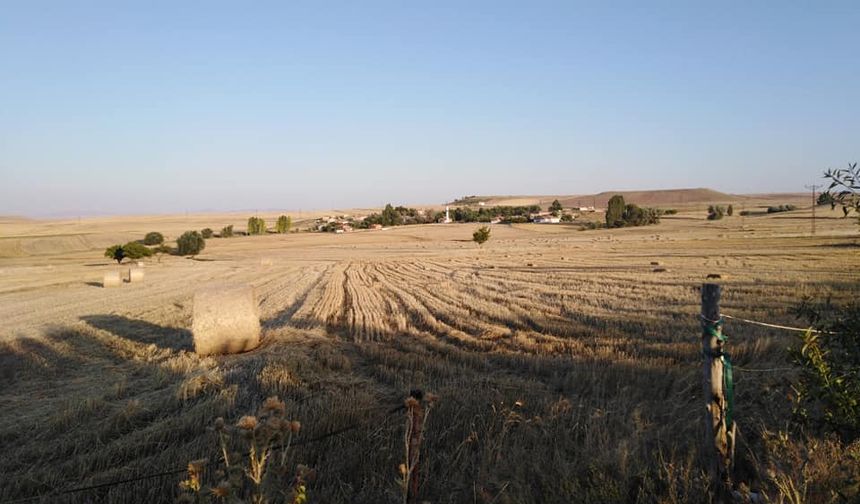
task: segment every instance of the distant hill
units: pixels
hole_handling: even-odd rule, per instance
[[[781,194],[733,195],[705,188],[650,190],[632,191],[607,191],[595,194],[565,195],[544,195],[472,196],[462,198],[449,204],[454,205],[475,205],[482,201],[487,205],[529,205],[536,204],[544,207],[549,205],[553,200],[557,199],[566,207],[577,207],[586,206],[605,207],[608,201],[613,195],[621,194],[627,202],[643,206],[660,206],[665,207],[678,206],[682,207],[692,205],[744,202],[756,200],[777,201],[791,201],[810,196],[797,193]]]

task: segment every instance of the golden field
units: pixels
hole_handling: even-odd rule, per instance
[[[144,283],[101,288],[103,272],[124,268],[101,256],[105,247],[160,230],[171,240],[186,230],[235,224],[239,231],[248,217],[240,214],[106,218],[60,221],[0,220],[0,502],[184,467],[192,459],[217,456],[217,440],[205,429],[219,416],[232,423],[274,394],[286,400],[289,416],[302,421],[302,443],[291,452],[292,461],[315,467],[319,476],[309,488],[310,502],[397,502],[397,468],[403,457],[403,414],[393,412],[412,388],[432,392],[441,397],[429,416],[424,451],[422,498],[433,503],[618,502],[706,502],[708,487],[697,452],[702,435],[699,288],[708,274],[721,274],[724,313],[778,324],[803,325],[790,312],[806,296],[844,301],[858,295],[860,264],[857,223],[820,206],[816,237],[809,234],[809,202],[797,200],[799,211],[752,217],[735,216],[712,222],[705,220],[704,206],[691,204],[652,227],[583,231],[574,225],[493,225],[491,240],[480,248],[470,241],[477,224],[407,226],[342,234],[301,233],[208,240],[203,254],[195,258],[146,259]],[[739,454],[750,484],[775,493],[782,479],[799,477],[767,447],[767,438],[786,429],[791,412],[790,385],[794,373],[786,361],[785,348],[797,340],[790,332],[728,322],[729,348],[736,365],[736,416],[749,449]],[[239,355],[198,358],[191,347],[191,298],[198,287],[214,281],[254,285],[260,305],[264,339],[261,348]],[[42,499],[46,502],[170,502],[178,491],[179,474]],[[814,474],[801,474],[810,480],[809,499],[815,503]],[[317,436],[348,427],[343,433],[312,442]],[[306,214],[294,227],[303,229],[315,215]]]

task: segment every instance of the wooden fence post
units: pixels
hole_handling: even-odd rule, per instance
[[[711,480],[715,490],[718,502],[731,502],[731,474],[734,455],[734,446],[736,427],[730,416],[728,396],[725,386],[724,366],[729,362],[724,350],[725,339],[722,334],[722,320],[719,307],[721,292],[721,285],[706,283],[702,285],[701,319],[703,329],[702,340],[704,362],[703,367],[703,384],[705,404],[705,441],[704,452],[708,463]]]

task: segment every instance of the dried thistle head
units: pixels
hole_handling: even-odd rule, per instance
[[[246,431],[252,431],[258,426],[258,421],[256,417],[251,415],[247,415],[240,418],[236,425],[239,428]]]
[[[439,396],[433,393],[428,392],[425,397],[427,402],[430,404],[434,404],[435,403],[439,400]]]
[[[275,415],[284,415],[286,411],[286,407],[285,402],[281,400],[275,396],[271,396],[265,400],[262,407],[262,411],[268,413]]]
[[[218,497],[225,498],[230,496],[232,488],[229,482],[225,481],[221,481],[217,486],[211,489],[212,496]]]
[[[294,420],[290,422],[289,423],[289,428],[291,432],[295,434],[299,432],[301,428],[301,423],[298,421]]]
[[[406,408],[410,410],[419,406],[419,401],[414,397],[409,396],[405,401],[405,404]]]

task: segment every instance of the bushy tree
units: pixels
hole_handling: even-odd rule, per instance
[[[829,187],[821,196],[819,202],[823,196],[831,205],[831,209],[840,204],[846,217],[853,211],[858,216],[858,223],[860,223],[860,170],[857,163],[849,164],[848,169],[830,170],[825,171],[824,177],[831,180]]]
[[[609,199],[605,218],[607,227],[620,227],[624,225],[623,220],[624,214],[626,207],[624,199],[622,195],[614,195]]]
[[[281,234],[288,233],[291,227],[292,222],[291,221],[291,217],[285,215],[281,215],[278,219],[276,225],[276,231]]]
[[[389,203],[385,207],[382,213],[381,220],[381,224],[384,226],[395,226],[401,223],[402,218],[399,212]]]
[[[185,231],[177,240],[177,254],[185,256],[193,256],[199,254],[205,247],[205,240],[199,231]]]
[[[489,240],[491,232],[487,226],[483,226],[475,231],[472,236],[473,241],[480,245],[484,243]]]
[[[233,237],[233,225],[229,225],[222,228],[220,233],[220,237],[225,238]]]
[[[143,241],[143,245],[153,246],[162,244],[164,241],[164,237],[161,233],[157,232],[151,232],[146,234]]]
[[[134,260],[152,256],[153,252],[151,249],[140,243],[135,241],[125,243],[122,248],[125,257]]]
[[[104,256],[112,259],[117,261],[119,265],[125,257],[125,252],[122,245],[113,245],[115,246],[108,247],[105,251]]]
[[[729,204],[727,208],[726,209],[726,215],[730,217],[733,216],[733,205]]]
[[[201,234],[204,239],[209,239],[213,237],[214,233],[214,231],[210,228],[205,228],[201,230]]]
[[[563,209],[562,204],[557,199],[552,202],[552,203],[549,208],[549,210],[552,214],[554,216],[559,216],[561,213]]]
[[[267,232],[265,221],[263,218],[256,217],[252,217],[248,219],[247,232],[248,235],[261,235]]]

